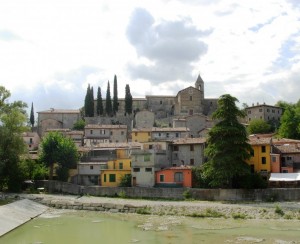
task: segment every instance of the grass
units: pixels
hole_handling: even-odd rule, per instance
[[[232,213],[232,217],[235,219],[246,219],[248,216],[246,214],[242,213]]]
[[[284,211],[282,209],[279,205],[276,205],[275,208],[275,213],[282,216],[284,215]]]
[[[204,211],[206,212],[199,212],[201,213],[196,212],[190,213],[192,214],[187,214],[187,216],[192,217],[198,217],[203,218],[207,217],[214,218],[219,218],[224,217],[224,214],[215,210],[211,209],[212,208],[208,208]]]
[[[8,204],[14,201],[10,199],[0,199],[0,206]]]
[[[143,208],[138,208],[136,212],[136,213],[146,215],[150,215],[151,213],[150,209],[151,210],[149,207],[141,207]]]

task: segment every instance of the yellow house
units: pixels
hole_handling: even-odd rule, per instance
[[[102,186],[115,187],[119,186],[120,183],[122,178],[126,175],[130,175],[131,173],[131,159],[128,155],[128,149],[117,149],[117,159],[108,161],[107,165],[107,169],[101,171],[101,176],[100,174],[101,180],[101,184]]]
[[[133,129],[132,132],[132,142],[147,142],[151,141],[151,135],[152,129],[150,128],[143,128],[141,129]]]
[[[254,135],[249,137],[249,143],[251,146],[253,150],[251,153],[251,157],[247,162],[251,167],[251,171],[254,172],[263,173],[261,174],[266,175],[271,172],[270,156],[271,150],[271,137],[265,137],[258,135]]]

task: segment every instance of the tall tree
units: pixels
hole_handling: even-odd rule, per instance
[[[218,107],[212,117],[218,121],[214,127],[208,133],[207,147],[205,153],[208,158],[208,162],[204,164],[204,174],[208,180],[210,179],[209,185],[213,187],[234,187],[237,182],[236,181],[239,177],[250,174],[250,168],[245,160],[250,158],[251,147],[248,141],[246,129],[238,120],[239,117],[244,117],[245,115],[234,103],[239,101],[234,97],[228,94],[225,94],[220,97],[218,101]]]
[[[84,106],[85,116],[88,117],[93,117],[94,115],[94,101],[93,88],[90,87],[90,84],[88,84],[88,86],[85,98]]]
[[[101,89],[102,88],[98,87],[97,94],[97,116],[102,116],[104,112],[103,103],[101,91]]]
[[[114,82],[113,97],[113,114],[115,115],[118,110],[118,94],[117,81],[117,77],[115,74],[114,78]]]
[[[130,93],[130,88],[128,84],[126,84],[125,91],[125,114],[132,114],[132,102],[133,104],[132,98],[131,91]]]
[[[282,115],[280,120],[281,124],[279,130],[279,135],[286,138],[295,139],[300,139],[300,106],[297,106],[297,104],[291,104],[286,106],[283,115]]]
[[[33,132],[34,122],[35,122],[34,113],[33,102],[31,106],[30,117],[30,122],[32,129]]]
[[[18,101],[11,103],[7,101],[10,96],[10,92],[0,85],[0,153],[0,190],[7,187],[10,191],[19,191],[21,188],[21,184],[24,179],[23,174],[21,167],[21,160],[20,156],[25,152],[25,145],[23,140],[20,134],[26,130],[25,124],[28,119],[25,112],[26,104],[20,101]]]
[[[112,108],[112,104],[110,92],[110,85],[109,80],[107,85],[106,100],[106,114],[107,116],[111,116],[113,111]]]
[[[66,181],[68,177],[68,170],[77,166],[78,158],[79,158],[77,150],[74,142],[69,138],[64,137],[61,133],[55,132],[51,132],[44,137],[41,144],[41,148],[40,161],[44,163],[48,167],[50,168],[49,175],[49,179],[53,179],[54,165],[57,164],[56,172],[58,176],[59,180]]]
[[[267,122],[261,119],[255,119],[251,121],[250,122],[248,127],[247,128],[247,132],[248,130],[249,134],[258,134],[267,133],[271,132],[271,125]]]

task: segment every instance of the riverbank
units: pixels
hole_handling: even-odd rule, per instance
[[[190,200],[186,201],[145,200],[139,199],[113,198],[103,197],[68,195],[40,194],[17,194],[10,196],[16,199],[28,199],[53,208],[63,209],[86,210],[99,211],[115,213],[133,213],[149,215],[169,215],[184,216],[199,217],[222,218],[247,219],[289,219],[300,220],[300,202],[276,202],[272,203],[262,202],[241,202],[237,203],[209,201],[194,201]]]

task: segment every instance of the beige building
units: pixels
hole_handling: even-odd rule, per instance
[[[84,145],[88,147],[93,146],[95,146],[101,143],[112,143],[127,142],[127,133],[128,135],[127,126],[125,125],[100,125],[90,124],[85,126],[84,133],[85,134],[84,139]]]
[[[255,119],[259,119],[263,120],[267,122],[272,122],[276,125],[278,125],[280,121],[280,119],[283,113],[283,109],[280,107],[263,104],[257,104],[246,108],[246,122],[249,123],[253,120]]]
[[[21,135],[26,145],[28,152],[33,151],[39,150],[38,149],[38,147],[40,142],[40,138],[37,132],[25,132]]]
[[[38,112],[38,134],[42,137],[47,129],[72,129],[74,125],[74,123],[78,121],[81,118],[79,110],[71,110],[53,109],[49,109],[51,110],[42,111]]]

